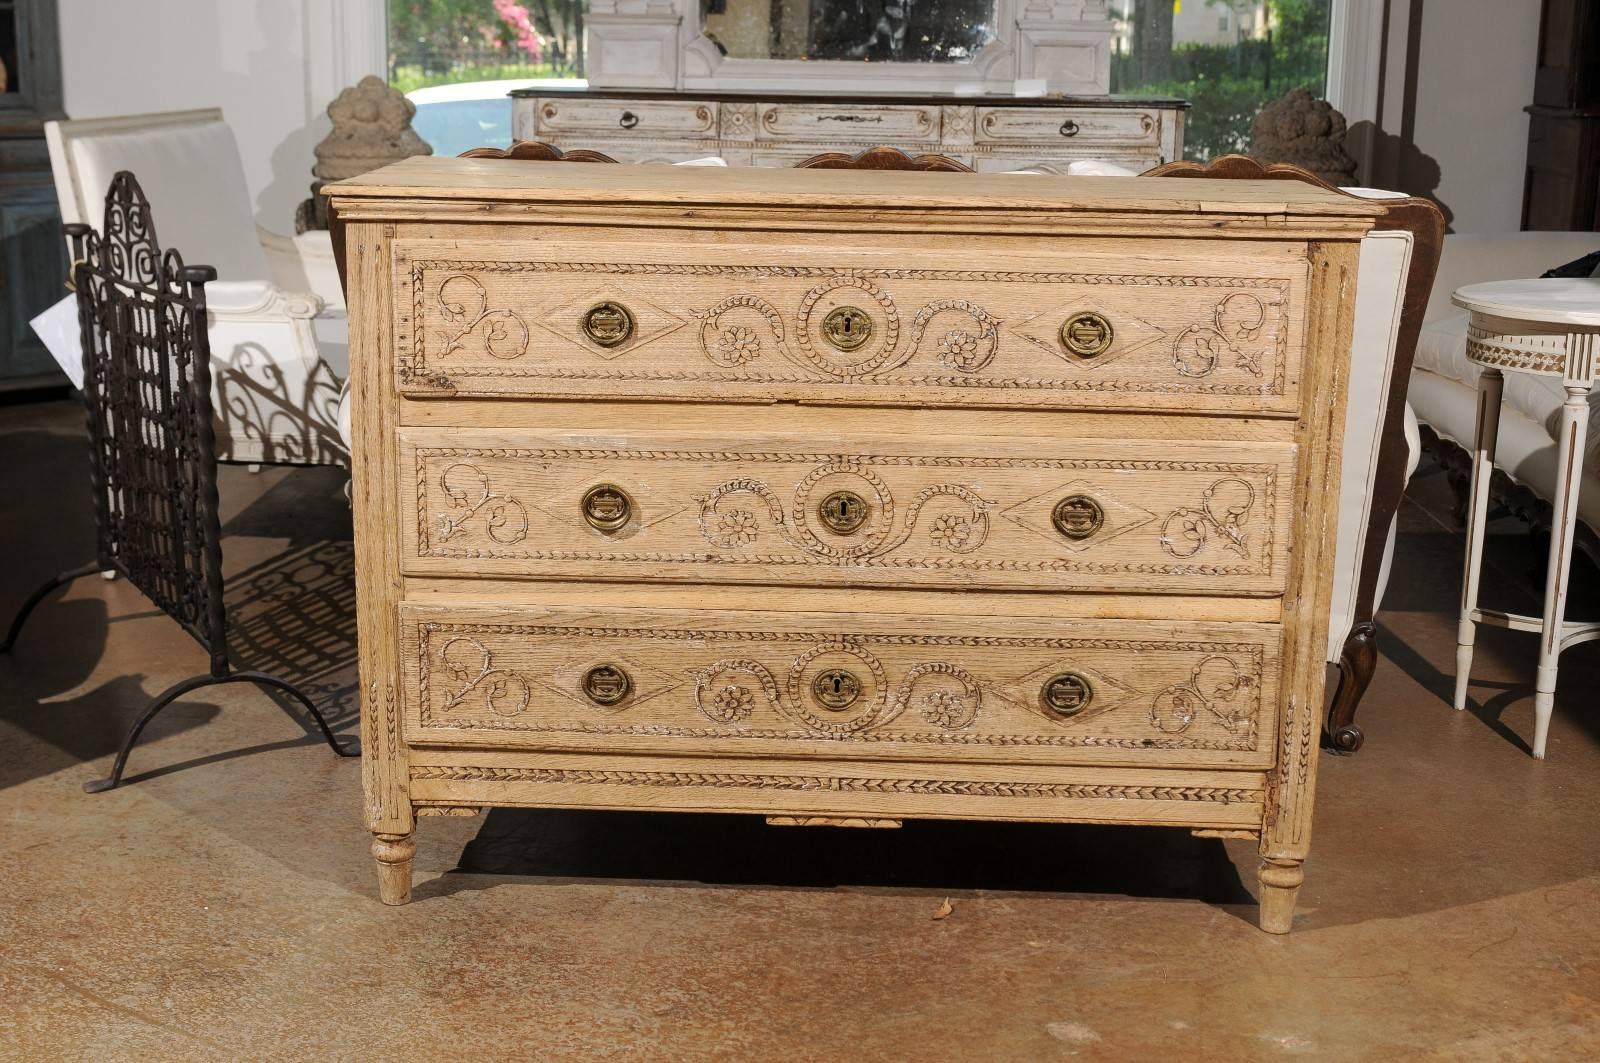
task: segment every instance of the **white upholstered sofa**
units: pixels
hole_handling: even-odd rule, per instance
[[[1510,232],[1448,235],[1416,354],[1409,394],[1418,419],[1446,443],[1470,452],[1475,430],[1478,369],[1465,358],[1467,312],[1450,304],[1451,292],[1464,285],[1494,280],[1536,277],[1550,269],[1600,249],[1600,232]],[[1549,500],[1556,480],[1557,448],[1553,433],[1565,395],[1559,380],[1509,372],[1505,379],[1495,467],[1538,499]],[[1590,432],[1579,499],[1579,518],[1591,533],[1600,530],[1600,410],[1600,403],[1591,399]],[[1456,461],[1453,471],[1458,490],[1463,486],[1465,466]]]
[[[106,192],[116,171],[132,171],[149,199],[160,246],[177,248],[187,263],[215,266],[219,279],[206,286],[219,460],[250,463],[347,464],[349,454],[337,428],[339,398],[348,370],[348,347],[344,300],[326,231],[288,238],[257,227],[235,137],[217,109],[46,123],[46,134],[63,221],[101,226]]]

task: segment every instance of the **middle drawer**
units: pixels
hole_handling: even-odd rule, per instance
[[[400,433],[403,567],[408,575],[615,579],[708,582],[1102,591],[1239,596],[1278,595],[1284,586],[1296,449],[1293,444],[1181,440],[1027,439],[936,440],[836,431],[839,423],[820,410],[816,435],[409,428]]]

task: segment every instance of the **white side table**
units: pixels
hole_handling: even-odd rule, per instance
[[[1587,399],[1596,382],[1596,361],[1600,354],[1600,278],[1520,280],[1469,285],[1455,291],[1451,301],[1471,312],[1466,357],[1481,366],[1467,544],[1467,560],[1458,633],[1457,670],[1454,699],[1456,710],[1465,707],[1477,623],[1540,633],[1540,644],[1536,679],[1534,757],[1543,759],[1553,707],[1559,652],[1570,646],[1600,637],[1600,623],[1568,623],[1564,614],[1589,411]],[[1483,546],[1500,413],[1504,371],[1560,377],[1566,392],[1558,438],[1558,477],[1553,494],[1552,539],[1546,577],[1543,617],[1530,617],[1477,607]]]

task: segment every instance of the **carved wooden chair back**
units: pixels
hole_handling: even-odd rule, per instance
[[[566,151],[549,144],[538,141],[517,141],[507,148],[479,147],[462,152],[458,157],[465,158],[480,158],[509,159],[523,161],[554,161],[600,163],[617,163],[616,159],[597,151],[586,149],[574,149]]]
[[[975,173],[972,167],[944,155],[930,154],[909,155],[898,148],[890,146],[876,146],[851,155],[844,152],[827,152],[810,157],[796,164],[796,168],[810,168]]]

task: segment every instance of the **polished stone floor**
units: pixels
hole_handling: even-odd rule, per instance
[[[81,784],[104,773],[123,728],[151,695],[206,665],[199,647],[125,583],[86,578],[38,612],[13,656],[0,658],[0,1059],[673,1059],[896,1060],[1597,1059],[1600,1043],[1600,644],[1568,652],[1546,763],[1531,760],[1533,636],[1490,630],[1481,636],[1471,712],[1448,708],[1461,543],[1441,477],[1425,461],[1404,510],[1377,676],[1361,715],[1368,745],[1354,757],[1323,755],[1313,851],[1294,934],[1272,938],[1254,928],[1252,846],[1163,830],[917,823],[896,831],[781,830],[736,817],[510,811],[420,823],[416,901],[398,910],[376,902],[354,761],[338,760],[272,697],[245,685],[204,690],[168,710],[133,755],[128,788],[90,797]],[[357,717],[348,512],[336,470],[224,469],[221,481],[235,659],[306,683],[348,734]],[[79,409],[66,402],[0,408],[0,621],[38,579],[90,557],[92,537]],[[1514,608],[1535,608],[1540,547],[1511,521],[1494,524],[1487,593]],[[1600,614],[1600,577],[1583,568],[1572,612]]]

